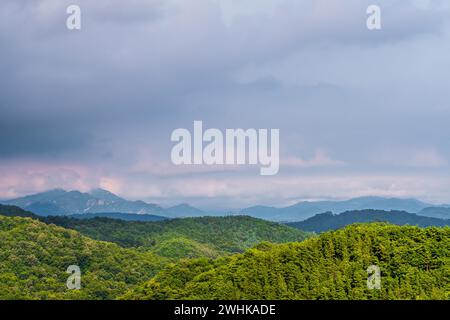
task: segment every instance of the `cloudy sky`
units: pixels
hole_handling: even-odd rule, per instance
[[[0,198],[6,199],[58,187],[85,191],[99,186],[130,199],[141,199],[162,204],[186,202],[206,208],[242,207],[255,204],[282,205],[305,199],[340,199],[368,195],[411,197],[437,203],[450,202],[450,74],[450,6],[447,0],[376,0],[382,11],[382,30],[368,31],[366,10],[373,0],[97,0],[1,0],[0,10]],[[201,120],[206,128],[280,128],[280,173],[274,176],[259,176],[259,166],[220,167],[210,166],[174,166],[170,160],[171,132],[177,128],[192,128],[194,120]],[[75,3],[81,7],[81,30],[71,31],[66,28],[66,7]]]

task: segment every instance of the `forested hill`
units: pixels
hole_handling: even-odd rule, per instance
[[[414,225],[422,227],[435,226],[446,226],[450,225],[450,220],[441,219],[417,215],[403,211],[364,210],[359,210],[357,211],[349,211],[339,214],[334,214],[330,212],[319,214],[300,222],[288,223],[287,225],[306,231],[317,232],[321,232],[338,229],[354,223],[381,222],[386,222],[398,225]]]
[[[210,248],[210,256],[216,256],[226,253],[241,252],[262,241],[267,241],[279,243],[305,240],[308,234],[297,229],[280,224],[243,216],[231,216],[227,217],[209,217],[176,219],[157,222],[133,222],[100,218],[84,220],[72,219],[64,217],[47,217],[45,221],[78,231],[94,239],[115,242],[123,246],[153,248],[165,256],[171,256],[171,250],[175,256],[180,257],[177,253],[178,247],[190,242],[194,245],[204,245],[207,252]]]
[[[46,224],[30,218],[10,217],[0,216],[0,299],[113,299],[122,294],[132,286],[143,282],[150,278],[168,262],[164,259],[148,252],[122,248],[116,244],[92,240],[74,231],[51,225]],[[65,272],[70,265],[78,265],[82,272],[82,290],[67,290],[66,282],[69,275]]]
[[[274,235],[266,235],[280,227],[282,231],[277,235],[284,239],[304,235],[297,230],[275,224],[275,229],[264,224],[253,238],[250,230],[243,239],[226,239],[226,234],[218,230],[228,223],[229,236],[233,238],[240,228],[234,225],[238,221],[254,222],[250,217],[232,217],[222,220],[186,219],[167,221],[176,224],[170,228],[160,227],[170,233],[154,232],[156,244],[150,247],[124,248],[116,244],[91,239],[78,232],[26,217],[8,217],[0,215],[0,299],[113,299],[118,298],[141,299],[382,299],[450,299],[450,228],[423,228],[382,224],[354,225],[299,242],[283,244],[261,243],[243,253],[231,255],[229,250],[237,250],[253,243],[259,236],[274,239]],[[82,290],[67,290],[66,281],[68,276],[66,272],[68,265],[78,265],[82,272]],[[381,290],[368,290],[366,285],[367,275],[366,270],[369,265],[379,265],[382,275]],[[181,248],[180,258],[187,257],[183,250],[192,249],[203,258],[178,260],[172,251]],[[129,224],[123,221],[106,219],[91,219],[108,230],[112,230],[111,222]],[[198,241],[207,234],[212,238],[210,243]],[[208,258],[220,252],[229,253],[217,259]],[[188,225],[177,225],[187,220]],[[203,231],[200,223],[207,225]],[[30,213],[14,212],[21,215]],[[126,235],[126,228],[121,230]]]
[[[18,217],[29,217],[33,218],[38,219],[39,217],[31,212],[24,210],[21,208],[16,206],[10,205],[4,205],[0,204],[0,214],[1,216]]]
[[[123,298],[132,299],[450,299],[450,227],[440,228],[432,227],[424,229],[411,226],[397,226],[377,223],[365,225],[353,225],[337,231],[325,233],[300,243],[284,244],[262,244],[241,254],[212,261],[204,259],[185,261],[169,266],[148,282],[128,292]],[[367,286],[367,268],[372,265],[377,265],[381,270],[381,290],[370,290]]]
[[[4,214],[24,216],[30,216],[41,221],[77,231],[93,239],[114,242],[124,247],[141,247],[152,250],[162,256],[175,259],[205,256],[206,257],[216,257],[224,254],[241,252],[263,241],[279,243],[302,241],[311,234],[307,233],[288,226],[244,216],[186,218],[154,222],[128,221],[104,218],[82,219],[77,219],[66,217],[47,217],[37,216],[15,207],[0,207],[0,215]]]

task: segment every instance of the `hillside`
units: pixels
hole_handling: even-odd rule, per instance
[[[198,257],[215,257],[225,254],[241,252],[262,241],[268,241],[278,243],[301,241],[310,235],[299,230],[284,225],[243,216],[214,217],[189,218],[168,220],[155,222],[127,221],[105,218],[77,219],[65,216],[55,216],[41,217],[13,206],[0,206],[0,215],[21,216],[28,216],[46,223],[51,224],[78,231],[82,234],[93,239],[112,242],[116,243],[123,247],[141,247],[166,257],[174,259]]]
[[[130,222],[105,218],[79,219],[64,217],[46,217],[38,216],[14,206],[0,206],[0,285],[0,299],[113,299],[123,294],[129,289],[150,279],[160,270],[171,262],[186,258],[212,258],[240,251],[259,243],[262,239],[281,242],[302,240],[308,235],[290,227],[246,217],[179,219],[155,223],[145,222]],[[69,276],[66,272],[68,265],[78,265],[82,271],[82,290],[66,290],[66,281]],[[53,223],[65,225],[89,235],[116,241],[118,244],[94,240],[76,231],[57,226]],[[138,248],[122,248],[125,246],[132,246]]]
[[[446,220],[422,216],[402,211],[363,210],[362,210],[360,211],[349,211],[336,215],[329,212],[316,215],[315,216],[300,222],[288,223],[287,225],[306,231],[317,232],[321,232],[338,229],[354,223],[381,222],[386,222],[398,225],[415,225],[420,227],[437,226],[443,226],[450,225],[450,220]]]
[[[169,266],[148,282],[131,290],[121,298],[130,299],[450,299],[450,227],[440,228],[433,227],[424,229],[410,226],[398,226],[383,224],[368,225],[353,225],[340,230],[326,233],[300,243],[280,244],[262,244],[241,254],[215,260],[200,259],[185,261]],[[381,290],[371,290],[367,288],[367,268],[371,265],[378,265],[381,270]]]
[[[152,277],[168,261],[149,252],[139,252],[135,250],[122,248],[115,244],[97,241],[85,237],[77,232],[46,224],[30,218],[10,217],[0,216],[0,299],[112,299],[123,293],[127,289]],[[66,281],[69,275],[66,271],[69,265],[77,265],[81,268],[82,276],[82,290],[67,290]]]
[[[114,242],[126,247],[141,247],[152,248],[156,246],[157,251],[162,246],[173,245],[173,240],[179,238],[191,241],[191,246],[196,247],[203,246],[202,250],[212,253],[216,256],[227,253],[241,252],[262,241],[268,241],[278,243],[300,241],[306,238],[308,234],[302,231],[280,224],[243,216],[231,216],[227,217],[208,217],[175,219],[156,222],[139,222],[125,221],[102,218],[89,219],[83,220],[64,217],[46,217],[44,221],[75,230],[94,239]]]

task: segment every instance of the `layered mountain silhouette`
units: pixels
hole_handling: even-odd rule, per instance
[[[416,213],[432,205],[413,199],[386,198],[380,197],[361,197],[343,201],[304,201],[287,207],[279,208],[263,206],[255,206],[242,210],[240,214],[244,214],[260,218],[281,221],[301,221],[321,213],[328,212],[339,213],[347,211],[368,209],[385,210],[396,210]]]
[[[89,192],[85,193],[78,191],[66,191],[62,189],[54,189],[48,191],[10,200],[2,201],[4,205],[14,205],[39,215],[71,215],[80,218],[84,215],[87,217],[103,217],[118,218],[126,220],[147,221],[155,221],[164,219],[166,217],[174,218],[179,217],[196,217],[205,216],[206,212],[186,204],[182,204],[167,208],[164,208],[156,204],[139,201],[130,201],[122,198],[104,189],[95,189]],[[132,216],[133,215],[153,215],[153,218],[148,217]]]
[[[118,213],[85,213],[81,214],[64,215],[65,217],[84,220],[89,219],[100,218],[104,218],[127,221],[151,222],[168,220],[168,218],[160,216],[149,214]],[[44,218],[45,219],[42,215],[38,215],[13,205],[4,205],[0,204],[0,215],[11,216],[24,217],[28,217],[36,219]],[[59,216],[55,216],[55,218],[60,218]],[[51,218],[53,216],[45,216]]]
[[[306,231],[317,232],[323,232],[332,230],[336,230],[355,223],[385,222],[397,225],[409,225],[423,227],[427,227],[434,226],[441,227],[450,225],[450,219],[443,219],[421,216],[403,211],[364,210],[358,211],[349,211],[338,214],[334,214],[330,212],[319,214],[300,222],[288,223],[287,225]]]
[[[448,207],[427,207],[418,212],[418,215],[431,217],[445,219],[450,219],[450,208]]]
[[[55,189],[49,191],[1,202],[4,204],[17,206],[40,215],[77,215],[89,213],[94,214],[142,214],[173,218],[230,215],[246,215],[257,218],[281,222],[292,222],[301,221],[325,212],[340,213],[348,211],[368,209],[394,211],[404,211],[424,216],[446,219],[450,218],[450,209],[444,206],[438,207],[413,199],[386,198],[380,197],[362,197],[341,201],[304,201],[285,207],[255,206],[240,210],[216,211],[205,211],[194,207],[188,204],[182,204],[167,208],[162,207],[156,204],[142,201],[129,201],[103,189],[96,189],[86,193],[78,191],[66,191],[62,189]]]
[[[62,189],[56,189],[48,191],[7,201],[3,201],[4,204],[15,205],[24,209],[40,215],[62,215],[92,213],[109,213],[114,212],[144,214],[152,214],[161,215],[164,213],[164,209],[157,205],[144,202],[145,201],[129,201],[119,197],[108,191],[101,189],[96,189],[88,193],[84,193],[77,191],[66,191]]]
[[[182,204],[171,207],[165,209],[166,215],[172,217],[199,217],[207,215],[211,215],[212,214],[208,214],[204,211],[189,205],[190,204]]]

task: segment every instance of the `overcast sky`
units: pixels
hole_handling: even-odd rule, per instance
[[[127,198],[167,204],[186,202],[206,208],[237,208],[255,204],[283,205],[306,199],[342,199],[367,195],[413,197],[436,203],[450,202],[450,6],[447,0],[376,0],[382,11],[382,31],[369,31],[366,27],[366,8],[375,1],[357,0],[135,0],[130,1],[112,0],[1,0],[0,10],[0,198],[10,198],[58,187],[85,191],[99,186]],[[259,176],[259,166],[228,167],[192,166],[178,167],[172,164],[170,133],[177,128],[192,128],[194,120],[202,120],[205,128],[280,128],[280,173],[274,176]],[[78,32],[66,29],[66,7],[77,3],[81,8],[82,27]]]

